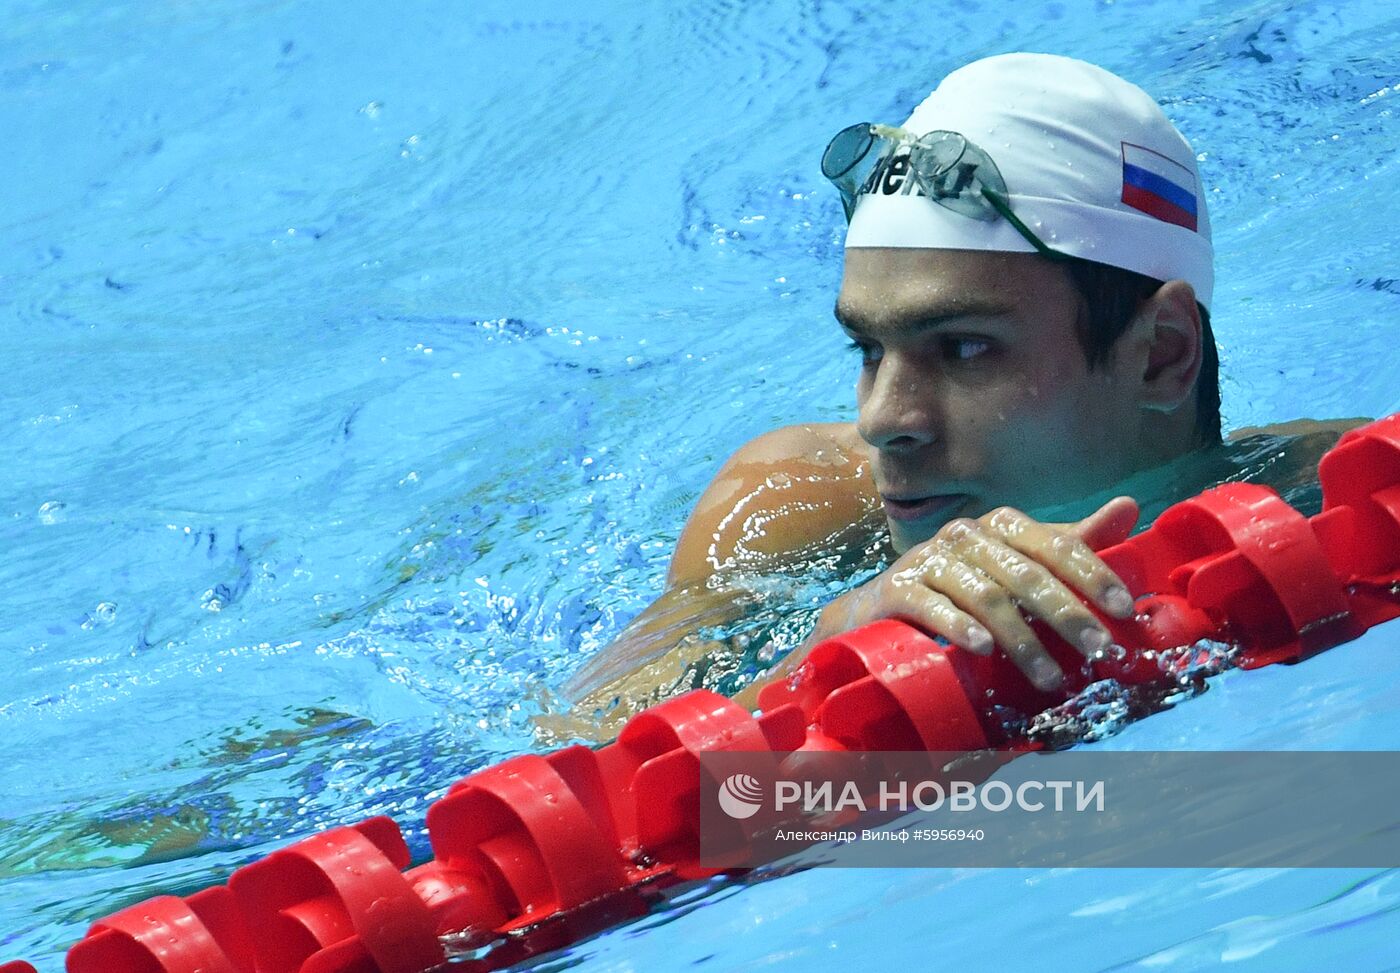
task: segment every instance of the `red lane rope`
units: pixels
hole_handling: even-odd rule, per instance
[[[1027,750],[1035,747],[1006,726],[994,706],[1031,714],[1056,705],[1099,678],[1136,686],[1167,679],[1157,654],[1208,639],[1238,643],[1245,668],[1305,659],[1400,614],[1400,422],[1400,413],[1346,434],[1319,464],[1324,510],[1309,520],[1261,485],[1227,484],[1171,507],[1145,533],[1100,553],[1137,597],[1135,618],[1103,620],[1127,655],[1084,666],[1076,651],[1042,627],[1038,631],[1067,674],[1055,693],[1041,693],[1002,655],[983,657],[940,643],[901,621],[879,621],[819,644],[792,678],[763,687],[757,716],[718,694],[697,690],[635,715],[611,745],[518,756],[459,780],[426,815],[434,860],[405,872],[410,856],[397,824],[383,816],[313,836],[234,872],[228,883],[185,897],[156,897],[97,921],[67,955],[68,973],[418,973],[445,962],[444,936],[458,949],[486,950],[469,969],[494,970],[534,952],[553,949],[644,910],[661,887],[719,872],[700,865],[698,825],[702,752],[770,752],[776,764],[796,752],[880,750]],[[0,964],[0,973],[35,973],[28,963]]]

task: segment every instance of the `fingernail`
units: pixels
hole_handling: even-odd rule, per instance
[[[1130,593],[1124,586],[1114,586],[1109,589],[1104,598],[1105,607],[1117,617],[1126,617],[1131,614],[1134,606],[1134,601]]]
[[[980,625],[972,624],[967,627],[967,643],[966,648],[975,653],[981,655],[989,654],[994,647],[994,641],[989,631]]]
[[[1048,691],[1058,687],[1062,681],[1063,675],[1060,669],[1051,659],[1041,657],[1032,662],[1032,680],[1040,690]]]
[[[1104,653],[1111,643],[1111,637],[1103,629],[1096,627],[1091,627],[1084,630],[1080,637],[1080,645],[1083,651],[1092,656]]]

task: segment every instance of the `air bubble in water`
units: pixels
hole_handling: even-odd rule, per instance
[[[62,501],[52,500],[42,504],[38,511],[38,516],[41,523],[45,525],[52,525],[62,522],[65,518],[66,505]]]

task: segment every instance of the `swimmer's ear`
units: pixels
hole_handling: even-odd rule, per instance
[[[1130,331],[1140,342],[1141,391],[1140,400],[1144,407],[1155,411],[1172,412],[1191,399],[1202,365],[1203,349],[1201,317],[1193,289],[1184,280],[1173,280],[1165,283],[1143,303],[1130,326]]]

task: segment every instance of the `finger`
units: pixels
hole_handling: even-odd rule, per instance
[[[954,566],[945,559],[933,558],[938,567],[930,567],[927,562],[917,567],[896,572],[892,577],[887,593],[888,607],[895,614],[978,655],[989,655],[996,646],[995,635],[971,615],[960,609],[948,595],[933,589],[925,582],[925,572],[932,570],[950,571]]]
[[[1047,691],[1059,685],[1064,675],[1028,625],[1010,591],[987,575],[967,563],[959,556],[931,560],[922,579],[924,584],[935,595],[940,594],[952,602],[955,609],[972,618],[989,632],[991,637],[1021,671],[1039,688]]]
[[[1046,623],[1064,640],[1089,658],[1097,658],[1112,644],[1111,635],[1098,619],[1069,588],[1044,566],[982,531],[973,522],[955,523],[946,528],[949,542],[963,558],[1008,592],[1011,600],[1023,610]]]
[[[1002,643],[1003,650],[1022,673],[1042,692],[1052,692],[1062,684],[1064,675],[1060,667],[1044,648],[1029,627],[1022,624],[1025,633],[1020,641]]]
[[[1126,618],[1132,615],[1133,599],[1125,584],[1094,552],[1089,545],[1074,529],[1066,530],[1040,522],[1013,508],[1003,507],[988,513],[979,522],[987,533],[992,534],[1005,545],[1018,551],[1046,569],[1062,582],[1089,599],[1095,605],[1113,617]],[[1108,516],[1110,528],[1119,529],[1130,509],[1115,500],[1100,510],[1112,508]],[[1107,537],[1108,528],[1091,525],[1090,530]],[[1135,518],[1136,504],[1131,509]]]
[[[1075,524],[1066,525],[1070,531],[1076,534],[1095,552],[1127,540],[1141,513],[1137,504],[1131,497],[1121,496],[1106,502],[1099,510]]]

